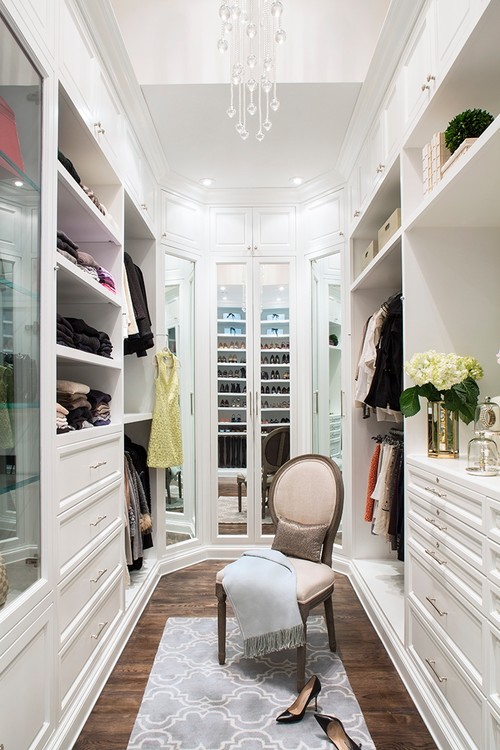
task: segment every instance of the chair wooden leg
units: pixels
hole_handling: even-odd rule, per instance
[[[216,594],[218,601],[218,656],[219,664],[221,665],[225,664],[226,654],[226,592],[221,584],[217,583],[216,586]]]
[[[335,652],[337,647],[336,644],[336,639],[334,619],[333,608],[333,599],[331,595],[329,598],[324,601],[325,618],[328,632],[329,647],[332,652]]]
[[[305,677],[306,657],[306,643],[303,644],[305,645],[297,647],[297,692],[300,692],[304,686],[306,681]],[[303,626],[306,632],[306,625]]]

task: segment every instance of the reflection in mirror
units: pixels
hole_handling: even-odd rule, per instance
[[[0,593],[0,605],[10,602],[40,577],[40,406],[39,398],[40,324],[39,277],[40,239],[39,233],[40,187],[41,103],[41,78],[24,54],[16,39],[0,17]]]
[[[217,380],[218,417],[217,424],[218,461],[218,490],[217,513],[219,534],[245,535],[247,531],[247,460],[248,430],[247,407],[247,334],[247,289],[246,268],[245,264],[218,264],[217,272]]]
[[[313,451],[331,457],[342,470],[342,417],[341,342],[341,257],[339,253],[322,258],[312,260],[313,374]],[[335,541],[336,545],[342,545],[342,529],[340,525]]]
[[[194,290],[195,265],[192,261],[166,255],[165,260],[165,344],[180,362],[179,376],[180,406],[183,449],[183,465],[166,468],[165,481],[166,540],[168,546],[193,538],[195,534],[195,453],[194,445],[195,435],[194,398]]]

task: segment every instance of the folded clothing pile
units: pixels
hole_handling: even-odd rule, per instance
[[[107,212],[106,207],[102,204],[100,202],[97,197],[91,189],[82,183],[79,175],[70,159],[69,159],[58,149],[58,159],[65,168],[82,189],[97,208],[104,216]]]
[[[56,403],[56,434],[61,434],[71,431],[68,423],[67,416],[69,412],[65,407],[58,403]]]
[[[110,358],[113,347],[111,342],[107,333],[98,330],[89,325],[82,319],[67,317],[57,314],[57,343],[91,353]]]
[[[91,421],[94,426],[103,426],[111,423],[110,405],[111,395],[95,389],[91,389],[87,395],[87,398],[91,405]]]
[[[69,430],[76,430],[93,427],[91,409],[91,404],[87,397],[90,391],[89,385],[67,380],[57,380],[57,405],[66,409],[67,413],[66,417]]]
[[[57,250],[68,260],[78,266],[78,268],[88,274],[111,292],[116,293],[116,287],[113,275],[106,269],[102,267],[90,253],[80,250],[78,245],[66,234],[63,231],[57,230]]]

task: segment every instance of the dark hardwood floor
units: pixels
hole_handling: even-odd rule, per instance
[[[224,563],[217,561],[201,563],[162,578],[138,623],[90,716],[72,750],[125,750],[142,698],[148,677],[167,618],[174,616],[216,616],[215,573]],[[375,743],[377,750],[437,750],[435,745],[358,600],[347,578],[339,575],[336,581],[334,600],[337,640],[339,652]]]

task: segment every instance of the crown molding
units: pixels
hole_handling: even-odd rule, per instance
[[[101,63],[114,87],[127,118],[139,141],[157,180],[169,172],[169,168],[141,89],[129,58],[111,5],[109,0],[72,0],[93,43]]]
[[[361,148],[400,62],[404,50],[417,19],[428,0],[393,0],[389,7],[365,81],[360,91],[339,157],[337,166],[340,173],[348,177]]]

